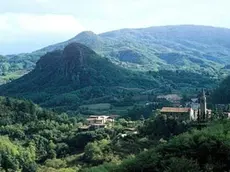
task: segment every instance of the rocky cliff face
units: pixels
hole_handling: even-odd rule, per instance
[[[107,59],[99,56],[94,51],[87,47],[81,44],[77,43],[71,43],[62,50],[58,50],[48,53],[42,57],[37,63],[35,69],[28,74],[19,79],[12,82],[3,86],[1,90],[7,90],[13,94],[20,92],[38,92],[42,91],[53,92],[62,92],[71,91],[82,88],[90,86],[98,86],[105,85],[110,86],[119,84],[124,83],[126,75],[128,71],[117,66],[112,63]]]
[[[72,103],[69,105],[65,105],[75,109],[77,104],[81,104],[85,101],[98,102],[103,102],[108,100],[108,97],[119,96],[122,100],[124,95],[129,95],[130,92],[145,93],[155,90],[156,93],[160,91],[164,92],[171,91],[171,89],[186,89],[190,86],[198,88],[199,84],[193,81],[198,79],[203,82],[202,87],[207,83],[210,87],[210,80],[199,75],[181,72],[174,73],[170,71],[164,71],[143,73],[127,70],[112,63],[109,59],[100,56],[88,47],[78,43],[71,43],[61,50],[57,50],[46,54],[38,61],[34,70],[22,77],[0,87],[0,95],[8,96],[12,96],[30,99],[37,103],[43,104],[48,107]],[[187,86],[185,88],[181,86],[183,85]],[[133,55],[135,54],[129,53],[127,53]]]
[[[70,78],[77,73],[79,73],[84,67],[84,66],[88,65],[87,63],[92,56],[97,56],[96,53],[87,47],[81,44],[77,43],[71,43],[65,47],[63,51],[57,51],[59,50],[49,53],[48,53],[39,60],[35,69],[35,71],[40,72],[45,72],[49,73],[51,72],[60,76],[58,77],[63,77]]]
[[[89,56],[95,54],[94,52],[82,45],[77,43],[72,43],[65,47],[64,51],[63,52],[63,57],[62,57],[60,66],[61,66],[65,76],[68,76],[74,74],[72,73],[80,72],[80,71],[87,62],[87,58],[89,58]]]

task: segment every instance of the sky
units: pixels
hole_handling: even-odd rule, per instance
[[[0,54],[11,54],[31,52],[49,45],[67,40],[75,36],[82,31],[88,30],[98,33],[125,28],[140,28],[153,26],[176,25],[186,24],[205,25],[230,28],[230,13],[229,8],[230,4],[230,0],[0,0]]]

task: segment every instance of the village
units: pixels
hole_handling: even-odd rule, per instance
[[[177,101],[181,99],[179,98],[174,95],[167,96],[163,97],[164,96],[159,96],[160,99],[164,98],[168,100],[173,99],[172,97],[174,97],[174,106],[165,106],[160,109],[154,110],[152,111],[157,115],[161,115],[166,119],[174,119],[181,122],[183,121],[188,123],[190,122],[194,124],[205,123],[211,120],[213,116],[213,114],[212,110],[207,108],[207,100],[206,95],[204,89],[199,95],[197,98],[191,98],[191,100],[187,102],[186,102],[184,107]],[[79,128],[83,131],[90,130],[94,130],[100,128],[111,128],[115,125],[116,119],[118,119],[121,117],[118,115],[89,115],[86,120],[86,123],[81,127]],[[133,121],[129,121],[129,125],[126,129],[127,133],[136,133],[136,129],[134,124],[133,126]],[[222,112],[222,116],[220,117],[228,119],[230,118],[230,112]],[[217,109],[221,109],[220,106],[219,104]]]

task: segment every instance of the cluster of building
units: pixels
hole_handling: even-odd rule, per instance
[[[92,129],[101,128],[105,128],[109,126],[112,126],[114,122],[114,120],[116,116],[114,114],[114,116],[98,115],[91,115],[85,120],[87,121],[86,125],[83,126],[79,129],[85,130]]]
[[[160,114],[164,115],[167,118],[173,118],[180,121],[190,121],[205,122],[209,120],[211,118],[212,112],[211,110],[207,108],[206,96],[204,91],[203,91],[199,98],[195,98],[191,100],[191,102],[186,106],[188,107],[164,107],[160,110]],[[114,115],[109,116],[105,115],[91,115],[85,120],[87,121],[86,125],[82,126],[80,129],[84,130],[101,128],[105,128],[111,126],[113,126],[115,118],[118,116]]]
[[[193,99],[191,105],[190,103],[190,107],[163,107],[160,111],[161,114],[167,116],[165,117],[170,117],[178,120],[185,121],[193,121],[204,122],[210,119],[211,117],[212,111],[209,109],[207,109],[206,96],[204,90],[203,91],[199,99]],[[198,103],[199,101],[199,105]]]

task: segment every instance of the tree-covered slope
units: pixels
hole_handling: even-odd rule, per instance
[[[125,29],[108,32],[97,35],[91,32],[84,32],[65,42],[47,47],[37,52],[40,52],[63,48],[67,44],[71,42],[79,42],[88,46],[100,54],[109,57],[114,62],[126,67],[134,69],[148,70],[169,69],[197,70],[201,72],[204,70],[213,73],[217,72],[216,69],[220,69],[230,62],[229,60],[230,52],[230,44],[229,40],[230,36],[230,30],[228,29],[203,26],[183,25],[181,26],[172,26],[154,27],[138,29]]]
[[[230,125],[229,121],[220,121],[215,123],[211,123],[211,126],[198,130],[193,130],[173,137],[167,141],[163,140],[164,142],[157,145],[148,150],[146,150],[139,154],[135,156],[130,156],[122,161],[121,163],[105,163],[102,165],[82,170],[85,172],[101,171],[108,172],[131,172],[135,171],[146,172],[208,172],[229,171],[230,169],[229,161],[230,153],[230,147],[229,140],[230,136],[228,130]]]
[[[23,71],[22,75],[34,68],[37,60],[48,52],[51,52],[55,50],[62,50],[70,43],[78,42],[88,46],[100,55],[109,58],[112,62],[129,69],[136,70],[163,70],[161,69],[173,70],[177,69],[201,73],[205,72],[215,76],[220,74],[229,72],[228,66],[230,62],[229,58],[230,56],[230,29],[218,28],[206,26],[186,25],[172,26],[153,27],[138,29],[125,29],[112,31],[100,34],[96,34],[89,31],[83,32],[71,39],[64,42],[48,46],[40,50],[38,50],[32,53],[6,56],[8,66],[14,66],[14,68],[10,67],[8,71],[5,74],[11,73],[15,71]],[[6,63],[0,62],[0,66],[5,66]]]
[[[85,92],[81,93],[83,94],[87,92],[87,88],[94,88],[101,87],[108,90],[108,91],[113,89],[109,87],[116,87],[116,86],[128,88],[146,88],[157,87],[158,83],[153,79],[148,78],[144,75],[138,75],[134,73],[115,65],[105,58],[101,57],[84,45],[77,43],[73,43],[66,46],[64,50],[59,50],[48,53],[38,61],[35,69],[26,75],[14,81],[4,85],[0,89],[1,95],[9,95],[29,98],[40,103],[45,100],[50,99],[54,96],[71,92],[81,89],[86,88]],[[106,90],[98,90],[94,89],[90,91],[93,97],[88,98],[99,97],[101,92],[106,94]],[[73,100],[78,101],[77,93]],[[84,99],[87,99],[87,96],[83,96]]]
[[[52,107],[67,106],[67,109],[77,109],[79,105],[97,103],[128,104],[132,105],[139,100],[136,98],[145,95],[144,101],[148,101],[153,97],[160,93],[185,92],[195,91],[197,89],[205,87],[208,88],[212,88],[215,84],[215,80],[206,74],[201,75],[197,73],[193,73],[188,71],[176,71],[162,70],[158,72],[154,72],[150,71],[146,72],[138,72],[125,69],[112,63],[106,58],[100,56],[88,47],[78,43],[71,43],[64,48],[64,50],[56,50],[41,57],[34,70],[22,77],[0,87],[0,95],[8,96],[21,97],[29,99],[44,106]]]
[[[85,119],[76,115],[71,117],[64,113],[60,114],[53,111],[45,110],[29,101],[0,97],[0,167],[0,171],[26,171],[33,172],[38,171],[42,172],[51,171],[57,172],[64,171],[75,171],[90,172],[94,171],[117,172],[137,171],[172,172],[176,172],[180,171],[187,172],[203,172],[229,171],[230,147],[229,141],[230,137],[229,130],[230,124],[229,120],[222,120],[210,122],[208,126],[201,129],[197,130],[195,125],[169,118],[167,119],[160,115],[151,118],[143,121],[132,121],[121,119],[116,120],[112,128],[100,129],[89,131],[82,131],[81,128]],[[136,127],[137,134],[128,131],[123,138],[124,132],[131,126]]]
[[[213,103],[220,104],[229,104],[230,102],[230,76],[229,76],[225,78],[213,92],[212,95],[212,99]]]
[[[14,99],[4,97],[0,97],[0,172],[11,171],[39,172],[52,171],[77,171],[83,162],[76,162],[84,151],[84,147],[90,142],[109,137],[109,132],[102,129],[95,131],[81,131],[80,128],[85,120],[85,119],[79,116],[75,115],[71,117],[64,113],[60,114],[55,112],[44,109],[35,104],[30,101]],[[42,168],[43,165],[45,169]]]

